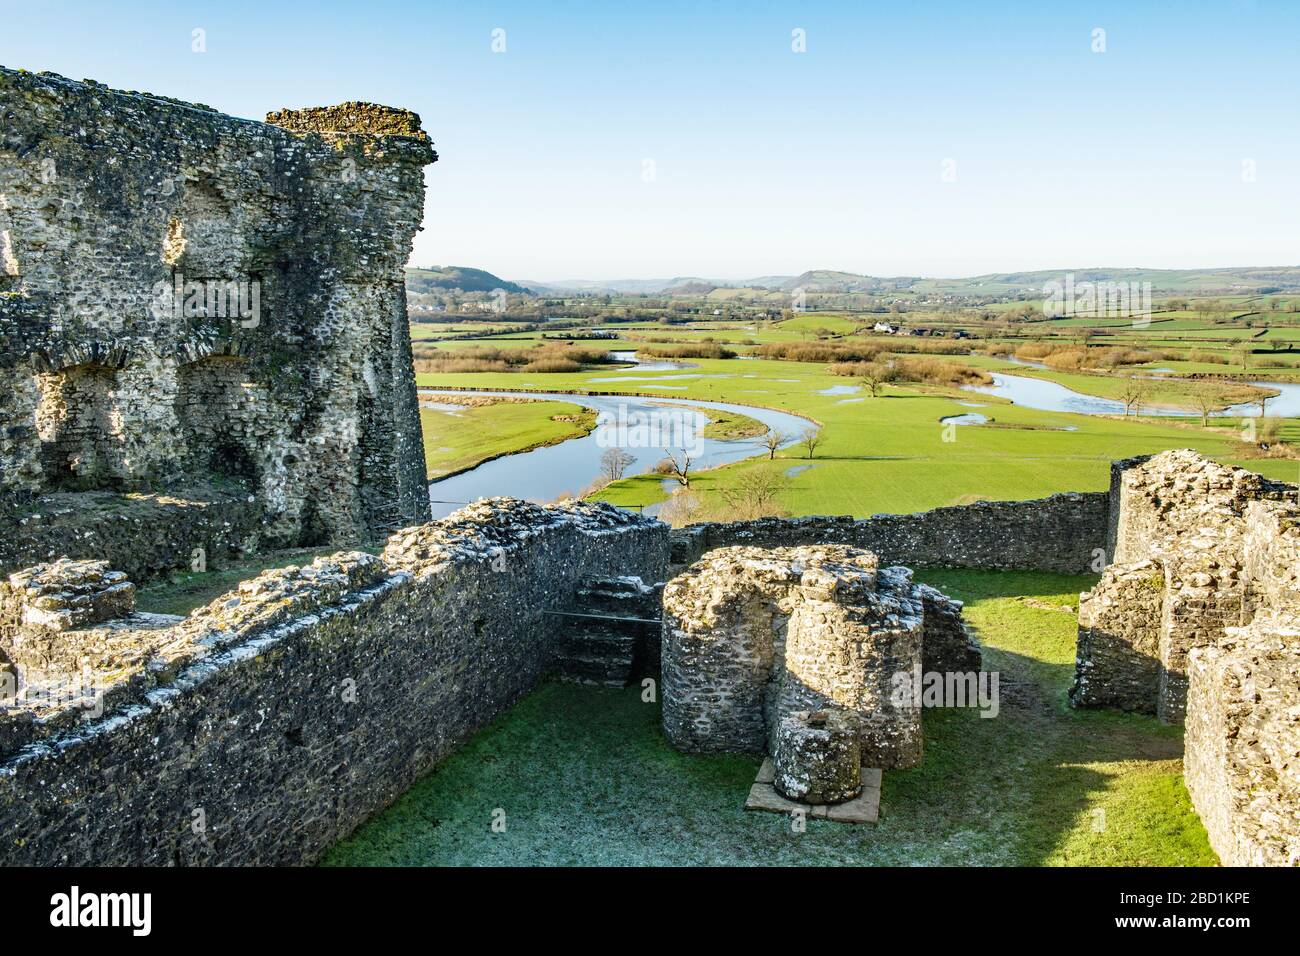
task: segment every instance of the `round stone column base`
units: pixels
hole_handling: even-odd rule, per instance
[[[775,775],[774,784],[777,791],[787,798],[814,805],[840,803],[858,796],[861,791],[861,736],[857,716],[845,711],[828,709],[815,711],[795,711],[782,718],[777,731],[774,754]]]

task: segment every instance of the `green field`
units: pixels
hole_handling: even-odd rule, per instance
[[[985,669],[1000,672],[1001,711],[986,719],[973,710],[929,710],[925,716],[925,758],[919,767],[884,774],[880,824],[860,827],[810,819],[805,833],[793,833],[788,818],[741,809],[759,761],[745,756],[687,756],[674,751],[662,736],[658,705],[642,702],[639,687],[615,690],[547,683],[498,719],[327,856],[325,865],[1213,865],[1216,861],[1181,783],[1181,730],[1163,727],[1150,717],[1069,710],[1064,696],[1073,672],[1076,595],[1092,578],[1044,574],[932,571],[917,575],[967,602],[966,615],[985,645]],[[506,832],[492,832],[493,812],[505,811]]]
[[[424,407],[420,410],[427,474],[430,479],[442,477],[469,469],[489,459],[556,443],[587,434],[595,425],[595,414],[581,405],[552,401],[506,402],[478,407],[462,406],[453,411]]]
[[[880,398],[819,395],[824,389],[853,383],[815,363],[697,359],[692,373],[720,377],[682,378],[680,372],[644,373],[638,382],[591,382],[600,371],[543,375],[508,373],[417,375],[418,384],[478,388],[528,388],[538,390],[634,392],[774,407],[811,417],[823,425],[824,439],[808,469],[791,478],[781,497],[782,508],[792,515],[908,512],[979,499],[1028,499],[1066,490],[1102,490],[1108,486],[1110,461],[1174,447],[1193,447],[1221,460],[1239,462],[1276,478],[1295,479],[1297,462],[1286,460],[1246,460],[1236,431],[1154,418],[1138,420],[1043,412],[1011,405],[981,394],[887,386]],[[780,451],[777,461],[751,460],[700,474],[691,484],[706,500],[720,482],[732,482],[747,470],[765,468],[783,471],[803,460],[800,447]],[[609,486],[597,496],[621,505],[645,505],[665,498],[658,477],[635,476]],[[939,419],[976,410],[994,419],[990,425],[944,428]],[[673,383],[672,392],[650,391],[657,380]]]

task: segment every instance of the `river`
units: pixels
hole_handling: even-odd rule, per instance
[[[788,413],[736,404],[654,397],[604,396],[527,392],[528,397],[576,403],[597,410],[597,427],[591,434],[557,444],[490,460],[469,471],[433,482],[429,486],[434,518],[444,517],[464,504],[484,497],[509,496],[540,501],[552,500],[565,493],[578,494],[600,475],[600,457],[611,447],[618,447],[634,458],[625,475],[644,474],[664,456],[664,442],[656,441],[648,428],[637,428],[637,422],[659,422],[664,428],[685,426],[683,433],[697,454],[692,457],[692,471],[753,457],[767,451],[757,439],[724,441],[692,435],[689,430],[702,428],[709,419],[703,414],[677,411],[665,416],[666,410],[687,408],[718,409],[749,416],[791,437],[784,445],[794,444],[809,420]],[[520,393],[467,390],[458,394],[520,396]],[[457,394],[441,391],[421,391],[421,398],[436,403],[438,395]],[[669,440],[666,444],[674,450],[682,443]],[[637,370],[651,370],[645,364]]]
[[[1082,394],[1050,380],[990,371],[995,383],[991,386],[971,385],[964,389],[1009,399],[1018,405],[1046,411],[1098,415],[1126,414],[1123,403],[1117,400]],[[1300,384],[1276,382],[1250,382],[1254,386],[1278,390],[1280,394],[1266,403],[1266,415],[1282,417],[1300,417]],[[1231,406],[1211,414],[1217,417],[1228,416],[1251,417],[1259,414],[1259,403],[1252,402]],[[1144,415],[1175,417],[1199,417],[1199,411],[1144,406],[1141,411]],[[1041,366],[1022,361],[1017,364]]]

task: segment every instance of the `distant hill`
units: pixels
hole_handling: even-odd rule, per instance
[[[697,277],[676,277],[663,279],[630,279],[598,280],[576,279],[545,282],[525,281],[524,285],[539,295],[584,294],[596,294],[653,295],[672,294],[668,291],[685,287],[697,288],[702,286],[705,292],[717,287],[719,283]]]
[[[531,292],[541,296],[588,295],[706,296],[725,297],[740,294],[723,290],[745,290],[834,294],[862,293],[877,295],[900,293],[962,297],[1013,297],[1042,295],[1045,283],[1062,280],[1071,273],[1075,281],[1150,282],[1155,295],[1204,295],[1263,294],[1300,291],[1300,266],[1182,270],[1096,267],[987,274],[963,278],[883,277],[836,270],[811,270],[796,276],[773,275],[739,280],[711,279],[693,276],[653,279],[529,281],[510,282],[483,270],[460,267],[407,270],[408,288],[413,292],[436,290],[491,291],[498,288],[515,293]]]
[[[786,282],[781,288],[786,291],[801,287],[808,292],[873,292],[907,291],[919,294],[946,294],[958,296],[993,296],[1040,295],[1047,282],[1062,281],[1067,274],[1072,274],[1075,282],[1150,282],[1153,292],[1164,294],[1242,294],[1300,290],[1300,266],[1183,270],[1148,269],[1122,267],[1100,268],[1096,267],[988,274],[961,278],[879,277],[823,270],[807,272]]]
[[[1253,294],[1300,290],[1300,266],[1180,270],[1115,267],[1096,267],[993,274],[957,279],[920,279],[911,287],[918,293],[939,292],[960,295],[992,295],[1028,293],[1040,294],[1046,282],[1061,281],[1067,273],[1072,274],[1075,282],[1150,282],[1154,292],[1166,294]]]
[[[406,268],[406,285],[409,292],[416,293],[427,293],[433,291],[491,292],[499,288],[509,293],[522,294],[529,291],[522,286],[504,279],[484,270],[466,267]]]

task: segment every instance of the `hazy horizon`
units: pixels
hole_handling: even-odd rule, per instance
[[[995,269],[983,272],[959,274],[899,273],[886,274],[859,269],[821,266],[777,272],[754,272],[733,276],[708,275],[700,272],[680,271],[668,274],[640,275],[623,274],[595,276],[591,275],[550,277],[533,275],[510,275],[481,263],[448,262],[438,263],[422,263],[412,260],[408,267],[422,269],[472,268],[480,269],[512,282],[534,281],[543,284],[561,286],[567,283],[604,283],[624,281],[644,282],[682,278],[696,278],[719,283],[741,283],[748,280],[778,276],[795,277],[811,271],[840,272],[883,279],[904,278],[947,280],[969,279],[987,275],[1051,272],[1063,275],[1073,272],[1096,271],[1218,271],[1285,269],[1300,268],[1300,262],[1222,265],[1199,265],[1158,267],[1146,265],[1092,265],[1048,266],[1029,269]]]

